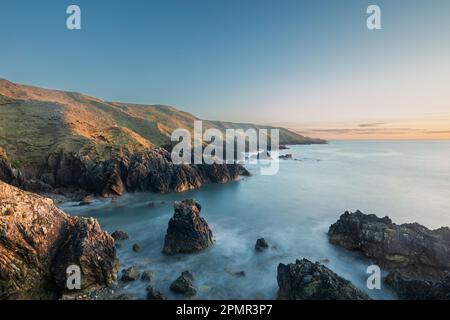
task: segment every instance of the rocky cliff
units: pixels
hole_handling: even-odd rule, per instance
[[[108,286],[115,282],[119,263],[116,257],[113,238],[103,231],[95,219],[74,217],[69,216],[55,206],[52,200],[19,189],[0,181],[0,299],[51,299],[58,298],[66,291],[67,267],[71,265],[77,265],[81,271],[81,290]]]

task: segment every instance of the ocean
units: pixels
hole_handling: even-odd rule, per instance
[[[117,253],[123,267],[136,266],[155,273],[154,287],[173,299],[184,298],[169,291],[169,285],[186,269],[193,273],[198,291],[196,299],[275,299],[277,294],[277,264],[290,263],[302,258],[319,261],[376,299],[397,299],[383,284],[381,289],[370,290],[366,288],[367,267],[373,263],[358,253],[345,250],[329,244],[327,234],[329,226],[336,221],[343,212],[359,210],[381,216],[388,216],[396,223],[418,222],[430,228],[450,226],[450,141],[333,141],[326,145],[292,146],[281,154],[293,154],[293,160],[281,160],[278,174],[271,176],[260,175],[259,165],[245,165],[253,175],[232,183],[206,185],[200,189],[178,194],[161,194],[143,193],[127,194],[117,200],[97,200],[90,206],[81,206],[67,202],[61,207],[70,214],[96,217],[106,231],[125,230],[131,238],[120,243]],[[168,222],[173,213],[173,201],[194,197],[202,206],[202,215],[210,225],[215,238],[215,245],[200,253],[166,257],[161,253]],[[139,280],[125,285],[122,290],[136,299],[145,298],[147,284]],[[257,239],[264,237],[271,247],[265,252],[256,252],[254,246]],[[143,249],[134,253],[131,248],[135,242]],[[232,273],[244,271],[246,276],[237,276]]]

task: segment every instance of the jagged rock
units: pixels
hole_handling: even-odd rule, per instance
[[[124,270],[122,275],[121,280],[125,282],[129,282],[137,280],[140,277],[141,273],[138,267],[134,266],[133,266]]]
[[[279,287],[278,299],[283,300],[367,300],[370,298],[358,289],[349,281],[339,276],[326,267],[317,262],[313,263],[307,259],[298,260],[293,264],[284,265],[280,263],[278,267],[277,279]]]
[[[289,160],[293,159],[293,158],[292,154],[287,154],[285,155],[281,155],[280,154],[279,159],[285,160]]]
[[[194,278],[192,274],[188,271],[185,271],[171,284],[170,289],[173,291],[177,293],[185,294],[189,296],[194,296],[197,292],[197,291],[193,284]]]
[[[152,286],[148,286],[147,289],[147,299],[150,300],[167,300],[167,299],[160,291],[156,289]]]
[[[126,232],[119,230],[115,231],[110,235],[114,238],[115,241],[120,241],[129,239],[129,235]]]
[[[438,279],[447,273],[450,267],[450,229],[446,227],[434,230],[429,229],[417,223],[397,225],[388,217],[380,218],[374,215],[367,215],[358,211],[354,213],[345,212],[336,223],[331,226],[328,232],[330,242],[350,250],[359,250],[367,257],[374,260],[376,264],[389,270],[397,270],[412,277]]]
[[[154,278],[154,273],[150,271],[145,271],[142,273],[141,280],[147,282],[151,282]]]
[[[141,247],[137,244],[135,244],[132,246],[132,250],[135,252],[139,252],[141,251]]]
[[[59,298],[66,290],[66,271],[68,266],[73,265],[79,266],[82,274],[81,289],[84,290],[112,285],[116,280],[118,261],[115,251],[113,238],[101,229],[97,221],[91,218],[72,217],[66,214],[55,206],[52,200],[30,193],[26,192],[0,181],[0,299],[40,299]]]
[[[255,250],[257,251],[261,251],[266,250],[269,246],[267,242],[264,238],[259,238],[261,239],[257,239],[255,246]]]
[[[412,300],[450,300],[450,274],[448,274],[441,280],[431,280],[412,278],[404,275],[397,271],[392,271],[385,279],[385,283],[395,291],[401,299]]]
[[[201,205],[193,200],[184,200],[180,202],[175,202],[174,207],[175,213],[169,222],[164,244],[163,253],[170,255],[178,253],[189,253],[202,250],[213,244],[213,235],[205,219],[200,217]]]

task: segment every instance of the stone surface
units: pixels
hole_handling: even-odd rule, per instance
[[[171,284],[170,289],[173,291],[177,293],[184,294],[190,296],[194,296],[197,292],[197,291],[193,283],[194,279],[193,275],[188,271],[185,271]]]
[[[46,299],[59,298],[66,290],[66,268],[71,265],[76,265],[80,267],[82,275],[82,290],[108,286],[115,282],[119,263],[115,251],[113,238],[101,229],[97,221],[91,218],[71,217],[56,207],[51,200],[19,189],[0,181],[0,299]]]
[[[258,251],[264,251],[264,250],[268,249],[269,246],[267,242],[264,238],[259,238],[261,239],[257,239],[255,246],[255,250]]]
[[[328,234],[331,243],[352,250],[359,250],[367,257],[372,259],[381,267],[390,270],[397,270],[406,275],[434,279],[440,278],[447,273],[450,267],[450,229],[446,227],[434,230],[429,229],[417,223],[397,225],[388,217],[380,218],[374,215],[367,215],[358,211],[354,213],[345,212],[337,222],[330,227]]]
[[[351,282],[339,276],[326,267],[318,263],[313,263],[305,258],[289,265],[279,264],[278,268],[277,279],[279,287],[278,299],[285,300],[366,300],[370,298],[367,295],[352,285]]]
[[[122,275],[121,280],[125,282],[129,282],[137,280],[140,277],[141,273],[138,267],[134,266],[133,266],[124,270]]]
[[[167,300],[167,299],[160,291],[156,289],[152,286],[148,286],[146,290],[147,290],[147,299],[150,300]]]
[[[169,222],[164,244],[163,253],[170,255],[178,253],[189,253],[203,250],[213,244],[213,235],[205,219],[200,217],[201,205],[193,200],[190,199],[179,202],[175,202],[174,207],[175,213]]]
[[[129,239],[129,235],[125,232],[120,230],[116,230],[118,231],[114,231],[111,235],[114,239],[116,241],[121,241]]]
[[[150,271],[145,271],[142,273],[141,280],[147,282],[152,282],[154,278],[154,273]]]

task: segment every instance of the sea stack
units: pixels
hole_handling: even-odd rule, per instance
[[[178,253],[190,253],[203,250],[213,244],[213,234],[206,221],[206,220],[200,217],[201,205],[192,199],[188,199],[180,202],[175,202],[174,207],[175,212],[173,216],[169,221],[163,251],[164,254],[170,255]]]

